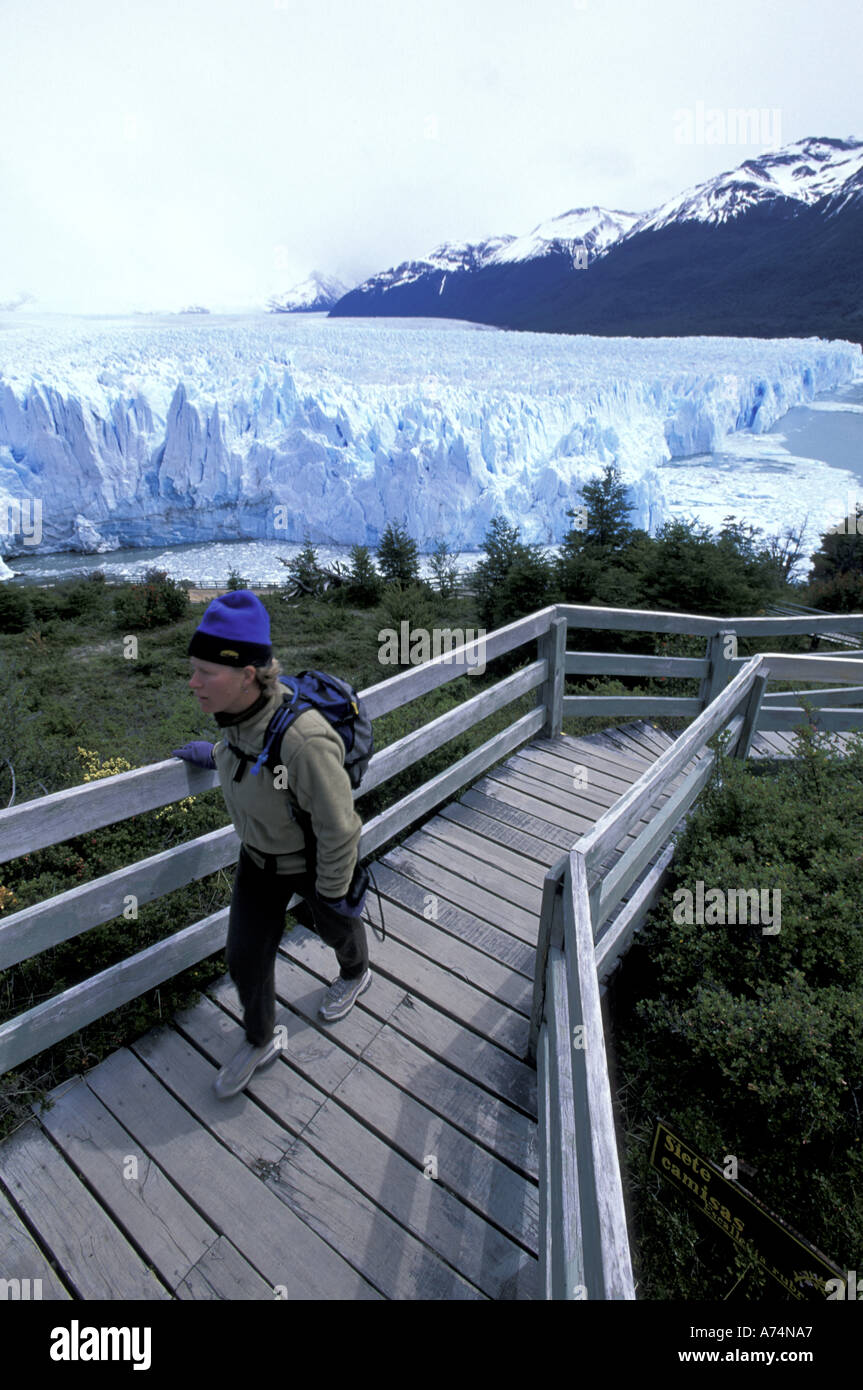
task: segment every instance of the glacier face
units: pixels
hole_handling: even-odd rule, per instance
[[[632,523],[653,533],[669,513],[656,467],[669,459],[717,450],[734,430],[765,431],[790,408],[861,373],[861,346],[815,339],[620,339],[510,332],[445,320],[337,319],[248,315],[177,321],[172,319],[7,318],[0,328],[0,556],[66,550],[95,553],[124,547],[244,538],[302,541],[306,530],[317,543],[375,545],[388,522],[401,522],[425,551],[442,537],[459,549],[479,547],[495,512],[520,527],[522,540],[558,544],[571,524],[564,512],[580,501],[579,487],[615,460],[628,489]]]

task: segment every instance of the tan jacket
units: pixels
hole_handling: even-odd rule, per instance
[[[241,760],[227,747],[228,741],[255,757],[263,750],[264,734],[271,717],[282,702],[284,688],[281,684],[259,711],[235,724],[222,725],[223,738],[214,745],[214,755],[227,808],[237,834],[254,861],[262,868],[264,862],[255,850],[277,855],[277,873],[296,874],[306,871],[303,829],[292,816],[288,788],[302,809],[310,813],[317,842],[316,891],[327,898],[338,899],[346,896],[356,862],[362,823],[354,808],[351,782],[344,768],[344,744],[340,736],[317,710],[303,710],[283,736],[275,774],[263,764],[256,775],[252,775],[252,764],[247,762],[240,782],[232,780]]]

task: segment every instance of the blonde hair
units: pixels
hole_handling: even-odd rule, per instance
[[[280,662],[276,657],[272,657],[266,665],[256,668],[256,679],[263,694],[270,698],[274,693],[279,682],[279,677],[283,670]]]

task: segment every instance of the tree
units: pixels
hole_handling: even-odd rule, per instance
[[[417,544],[407,533],[406,529],[399,524],[388,523],[377,548],[377,559],[385,583],[406,586],[419,583],[419,561]]]
[[[635,531],[628,518],[631,507],[627,500],[628,488],[621,482],[618,467],[614,463],[606,465],[602,478],[584,484],[581,489],[584,507],[567,510],[566,515],[572,518],[574,524],[562,543],[562,551],[565,556],[583,549],[597,547],[607,551],[621,551],[630,543]]]
[[[383,580],[375,568],[369,548],[363,545],[356,544],[350,550],[350,566],[343,594],[346,601],[365,607],[370,607],[379,602],[383,588]]]
[[[459,557],[457,553],[451,550],[446,540],[441,539],[435,546],[430,559],[430,567],[436,583],[438,591],[442,597],[450,597],[454,594],[459,575],[456,562]]]
[[[526,545],[518,540],[519,528],[512,526],[499,514],[492,518],[481,548],[487,556],[475,568],[476,597],[482,623],[487,627],[498,627],[545,605],[553,580],[551,567],[542,554],[539,544]]]
[[[857,504],[854,516],[848,515],[840,525],[823,534],[819,550],[812,555],[812,566],[809,592],[813,605],[835,612],[852,612],[859,611],[863,596],[863,509]]]
[[[288,570],[290,576],[285,582],[285,591],[289,597],[302,596],[319,597],[326,587],[324,572],[318,562],[317,549],[311,542],[310,535],[306,531],[303,546],[299,553],[290,560],[278,557]]]

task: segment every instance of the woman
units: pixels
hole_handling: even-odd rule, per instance
[[[215,1091],[223,1099],[242,1091],[257,1068],[275,1059],[281,1043],[274,1035],[275,1007],[274,968],[288,903],[295,892],[305,900],[294,914],[335,950],[341,973],[327,990],[318,1015],[329,1022],[344,1016],[372,981],[362,913],[365,895],[356,859],[362,824],[354,808],[341,737],[316,709],[303,710],[284,733],[274,775],[263,765],[257,775],[244,775],[263,749],[265,730],[287,691],[280,679],[281,664],[272,657],[269,614],[251,590],[235,590],[212,600],[189,644],[190,686],[204,712],[211,714],[225,733],[220,743],[193,741],[172,754],[200,766],[216,768],[230,817],[241,842],[231,902],[226,952],[228,967],[243,1006],[246,1041],[216,1077]]]

